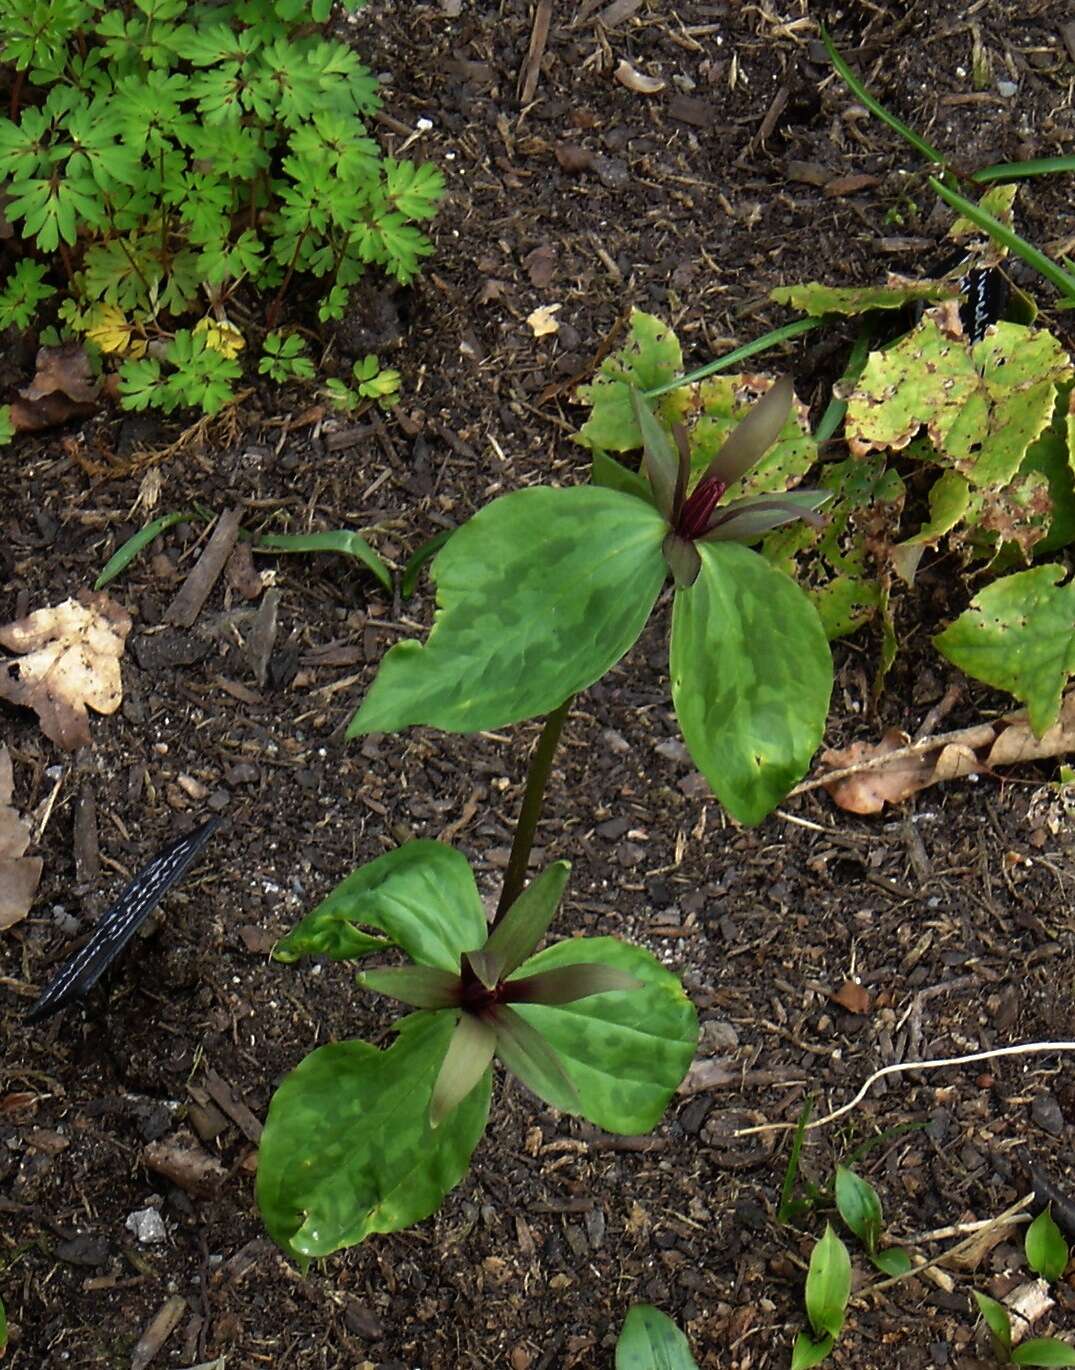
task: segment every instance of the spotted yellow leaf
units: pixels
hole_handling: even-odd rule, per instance
[[[228,358],[235,358],[245,346],[245,340],[237,327],[228,320],[213,320],[207,316],[201,319],[194,327],[193,333],[205,333],[207,346]]]

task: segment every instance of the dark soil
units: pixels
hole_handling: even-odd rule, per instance
[[[40,843],[46,871],[33,915],[0,938],[0,1289],[11,1323],[11,1368],[131,1366],[134,1345],[169,1299],[179,1318],[153,1365],[256,1367],[606,1367],[628,1306],[650,1300],[681,1322],[703,1366],[784,1367],[803,1316],[803,1270],[826,1203],[792,1227],[775,1222],[789,1134],[730,1137],[741,1122],[793,1122],[812,1096],[816,1114],[847,1100],[877,1066],[1013,1042],[1074,1037],[1071,823],[1042,790],[1049,767],[932,790],[881,821],[847,817],[815,790],[752,831],[736,830],[693,778],[669,708],[662,613],[631,655],[572,710],[537,853],[575,863],[560,932],[613,932],[640,940],[682,973],[703,1020],[701,1052],[713,1087],[680,1096],[652,1139],[603,1137],[502,1082],[471,1172],[430,1222],[332,1258],[303,1278],[263,1235],[252,1199],[257,1127],[279,1078],[318,1042],[351,1036],[385,1042],[393,1016],[383,1001],[357,996],[347,967],[273,964],[267,948],[349,870],[414,834],[457,842],[495,902],[536,725],[470,738],[425,731],[345,745],[341,730],[387,647],[431,618],[429,587],[403,606],[338,557],[280,559],[280,618],[263,686],[243,649],[254,607],[221,582],[189,633],[162,624],[162,614],[196,557],[201,525],[174,528],[112,588],[133,616],[120,713],[92,720],[93,746],[71,757],[51,747],[30,714],[1,716],[23,810],[54,800]],[[808,7],[642,0],[623,24],[603,29],[594,0],[556,7],[532,100],[519,104],[534,7],[520,0],[381,1],[356,16],[355,42],[386,83],[386,109],[449,176],[434,258],[407,299],[368,296],[334,342],[338,358],[376,348],[405,374],[403,408],[385,423],[320,421],[303,394],[253,393],[231,427],[219,423],[160,462],[159,510],[242,507],[245,528],[362,527],[397,565],[426,537],[522,482],[584,479],[572,388],[632,304],[670,319],[693,366],[785,320],[767,290],[803,279],[862,284],[940,260],[946,226],[911,151],[829,79]],[[993,1217],[1027,1193],[1032,1160],[1063,1194],[1074,1186],[1075,1078],[1064,1056],[1040,1055],[885,1080],[854,1113],[807,1138],[801,1175],[822,1186],[853,1148],[882,1195],[889,1232],[907,1242],[960,1221]],[[1073,151],[1072,61],[1054,4],[858,5],[831,17],[837,40],[889,106],[966,165]],[[103,444],[127,454],[147,430],[108,421],[4,453],[2,622],[75,594],[146,515],[134,510],[143,474],[107,481],[86,474]],[[1023,1267],[1015,1228],[968,1268],[906,1282],[854,1305],[832,1363],[850,1368],[971,1366],[983,1352],[969,1290],[1006,1291]],[[89,1007],[28,1029],[20,1016],[82,928],[167,840],[211,811],[225,818],[205,857]],[[965,594],[952,565],[928,568],[922,598],[901,608],[905,648],[878,711],[869,698],[877,647],[868,632],[840,647],[829,745],[918,724],[949,682],[919,623],[959,611]],[[192,1194],[146,1166],[145,1145],[191,1127],[224,1169],[214,1193]],[[1057,244],[1072,234],[1070,176],[1023,187],[1019,224],[1032,241]],[[847,337],[826,331],[764,364],[793,370],[802,396],[823,405]],[[1062,1282],[1038,1330],[1075,1331],[1075,1292]],[[656,95],[635,94],[612,77],[621,58],[666,84]],[[1005,702],[970,688],[945,726],[976,720]],[[157,1205],[168,1239],[140,1245],[127,1218]],[[558,304],[559,334],[536,339],[524,320],[535,307]],[[975,32],[992,59],[993,82],[976,92],[969,73]],[[853,1013],[830,996],[852,978],[867,991]],[[914,1249],[931,1258],[947,1243],[922,1239]]]

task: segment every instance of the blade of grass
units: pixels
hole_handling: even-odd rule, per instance
[[[813,1103],[812,1096],[808,1096],[800,1113],[792,1140],[788,1160],[782,1185],[780,1202],[777,1212],[777,1221],[783,1223],[788,1222],[793,1211],[793,1204],[801,1150]]]
[[[145,547],[165,530],[191,517],[187,512],[179,511],[159,517],[143,527],[124,543],[107,562],[94,585],[94,590],[100,590],[118,576]]]
[[[839,384],[841,388],[852,385],[857,381],[866,363],[872,338],[872,330],[867,322],[863,322],[858,332]],[[815,440],[818,445],[829,440],[834,434],[844,419],[847,407],[846,401],[837,398],[834,392],[823,414],[814,435]]]
[[[979,206],[945,185],[935,177],[929,177],[930,185],[943,200],[990,236],[1021,258],[1027,265],[1054,284],[1064,298],[1075,303],[1075,276],[1064,271],[1060,266],[1018,234]]]
[[[1075,171],[1075,155],[1062,156],[1028,160],[1015,163],[995,164],[974,172],[968,178],[973,182],[980,184],[999,181],[1005,181],[1049,174]]]
[[[866,88],[836,48],[826,28],[823,23],[820,27],[821,37],[834,68],[861,104],[901,136],[928,161],[943,166],[948,176],[947,160],[936,148],[883,106]]]
[[[408,599],[414,594],[422,567],[435,556],[455,530],[453,527],[441,531],[419,546],[405,564],[401,577],[401,598]]]
[[[728,369],[751,357],[821,326],[829,321],[824,318],[803,317],[775,329],[692,372],[680,376],[671,381],[643,392],[645,398],[652,399],[665,394],[681,386],[696,383],[715,373]]]
[[[333,551],[352,556],[363,563],[376,577],[389,594],[393,591],[392,578],[389,569],[359,533],[347,530],[332,530],[318,533],[287,535],[264,535],[254,545],[253,551],[267,553],[291,553]]]

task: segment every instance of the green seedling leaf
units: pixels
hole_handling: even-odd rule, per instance
[[[777,1222],[786,1223],[798,1216],[802,1205],[794,1198],[798,1174],[801,1152],[805,1137],[805,1132],[813,1104],[812,1097],[807,1097],[798,1117],[792,1139],[782,1184],[780,1201],[777,1212]]]
[[[630,1309],[616,1346],[615,1370],[697,1370],[697,1363],[692,1356],[687,1338],[671,1319],[651,1305],[637,1304]]]
[[[870,1183],[841,1164],[837,1168],[835,1180],[835,1194],[837,1210],[846,1225],[863,1243],[870,1257],[875,1255],[882,1226],[882,1207],[876,1191]]]
[[[162,516],[150,522],[125,542],[108,561],[94,584],[94,589],[99,590],[116,578],[134,559],[143,549],[149,545],[163,532],[190,517],[187,513],[180,511]]]
[[[559,941],[523,963],[507,983],[511,984],[551,970],[591,963],[618,969],[641,983],[641,988],[600,993],[559,1006],[528,1003],[513,1004],[516,1013],[538,1031],[556,1053],[578,1092],[580,1114],[606,1131],[635,1135],[651,1130],[660,1119],[670,1098],[691,1064],[697,1039],[697,1016],[678,979],[645,950],[611,937]]]
[[[402,599],[409,599],[415,592],[421,570],[445,544],[455,529],[444,529],[426,541],[413,553],[404,566],[400,581],[400,591]]]
[[[429,1111],[430,1126],[436,1128],[469,1096],[489,1069],[498,1041],[498,1034],[493,1026],[468,1013],[461,1013],[433,1088]]]
[[[673,610],[670,658],[673,703],[690,754],[728,811],[742,823],[760,823],[805,772],[823,734],[832,684],[831,658],[824,630],[811,601],[796,584],[747,547],[724,542],[697,544],[702,560],[702,573],[690,589],[677,591]]]
[[[483,948],[487,968],[493,979],[486,984],[494,984],[514,971],[534,950],[546,931],[560,902],[570,871],[570,862],[558,861],[549,866],[527,885],[489,936]]]
[[[1046,1281],[1053,1282],[1062,1276],[1068,1264],[1069,1254],[1068,1246],[1050,1211],[1047,1207],[1030,1224],[1025,1235],[1025,1249],[1028,1265],[1032,1271]]]
[[[872,1253],[871,1259],[875,1267],[888,1276],[895,1278],[904,1276],[914,1267],[910,1256],[904,1249],[897,1247],[890,1247]]]
[[[1060,584],[1068,573],[1062,565],[1050,563],[1002,578],[975,596],[969,609],[932,640],[943,656],[972,677],[1009,692],[1026,705],[1031,728],[1039,737],[1058,720],[1062,692],[1075,667],[1075,582]]]
[[[969,179],[973,182],[981,184],[993,181],[1004,181],[1050,174],[1075,171],[1075,157],[1070,155],[1027,160],[1015,163],[995,164],[972,173]]]
[[[908,585],[912,584],[923,552],[927,546],[935,546],[942,536],[953,529],[966,514],[970,503],[970,488],[965,478],[955,471],[945,471],[937,479],[929,493],[930,517],[917,534],[891,548],[890,555],[896,572]]]
[[[264,535],[254,544],[254,551],[261,553],[301,553],[338,552],[354,557],[371,571],[390,595],[393,589],[391,572],[362,536],[356,532],[345,530],[334,530],[317,533],[288,535]]]
[[[815,1334],[820,1338],[826,1335],[834,1339],[839,1337],[851,1288],[851,1263],[846,1247],[827,1223],[824,1235],[815,1245],[811,1254],[806,1282],[805,1297],[808,1319]]]
[[[488,1118],[490,1071],[435,1132],[428,1121],[430,1097],[455,1026],[451,1013],[416,1013],[400,1022],[398,1039],[384,1052],[358,1040],[319,1047],[287,1076],[272,1099],[259,1149],[256,1198],[269,1234],[304,1267],[313,1259],[361,1242],[371,1234],[397,1231],[428,1217],[463,1176]]]
[[[892,310],[920,301],[931,301],[958,296],[958,284],[933,280],[913,281],[891,278],[888,285],[875,287],[833,287],[817,282],[775,288],[770,291],[770,297],[774,302],[787,305],[815,317],[834,314],[850,316],[864,314],[874,310]]]
[[[981,1315],[986,1324],[999,1358],[1006,1362],[1010,1361],[1012,1344],[1009,1313],[1003,1304],[977,1291],[973,1291]]]
[[[356,974],[356,983],[362,988],[388,996],[413,1007],[425,1009],[440,1009],[458,1006],[460,998],[458,976],[433,967],[414,965],[379,969]]]
[[[835,1339],[827,1335],[816,1341],[811,1338],[805,1331],[800,1331],[793,1346],[791,1365],[791,1370],[808,1370],[822,1363],[830,1354],[835,1344]]]
[[[1021,258],[1025,263],[1055,286],[1065,301],[1075,302],[1075,275],[1067,272],[1002,221],[942,183],[934,177],[929,177],[929,184],[943,200],[991,238]]]
[[[442,843],[421,839],[405,844],[351,873],[274,948],[273,958],[289,963],[309,954],[340,960],[360,957],[391,944],[400,946],[414,962],[457,974],[462,953],[482,945],[487,935],[486,915],[469,863],[461,853]],[[359,923],[385,932],[389,942],[360,931]]]
[[[579,399],[592,404],[591,416],[578,434],[578,441],[589,448],[612,452],[631,451],[642,447],[642,438],[631,400],[632,387],[646,392],[672,381],[682,366],[682,354],[678,340],[670,328],[655,316],[633,309],[630,320],[628,345],[603,360],[594,383],[579,388]],[[684,412],[686,397],[676,396],[659,406],[659,418],[670,426]]]
[[[1053,1338],[1032,1338],[1022,1343],[1011,1352],[1011,1364],[1034,1367],[1068,1367],[1075,1366],[1075,1350],[1070,1345]]]
[[[978,488],[1006,485],[1017,472],[1030,445],[1041,435],[1052,419],[1058,385],[1074,373],[1069,359],[1057,340],[1047,331],[1004,322],[996,323],[983,340],[968,348],[954,315],[945,315],[942,309],[929,311],[915,328],[886,351],[871,353],[858,384],[848,399],[845,432],[853,455],[861,457],[876,449],[903,450],[924,426],[935,450]]]
[[[660,549],[667,525],[654,508],[616,491],[584,486],[565,489],[533,487],[494,500],[456,531],[432,564],[439,610],[427,643],[402,642],[387,652],[372,687],[347,729],[351,737],[374,731],[395,731],[419,722],[457,733],[492,729],[555,710],[566,698],[593,683],[623,656],[641,633],[667,573]]]

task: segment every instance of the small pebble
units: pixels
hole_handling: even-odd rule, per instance
[[[134,1234],[139,1242],[144,1245],[160,1244],[167,1239],[167,1231],[159,1212],[154,1208],[133,1211],[126,1220],[126,1229]]]
[[[1043,1094],[1034,1099],[1031,1105],[1030,1114],[1033,1123],[1051,1136],[1059,1136],[1063,1133],[1065,1124],[1062,1112],[1056,1098],[1050,1094]]]

